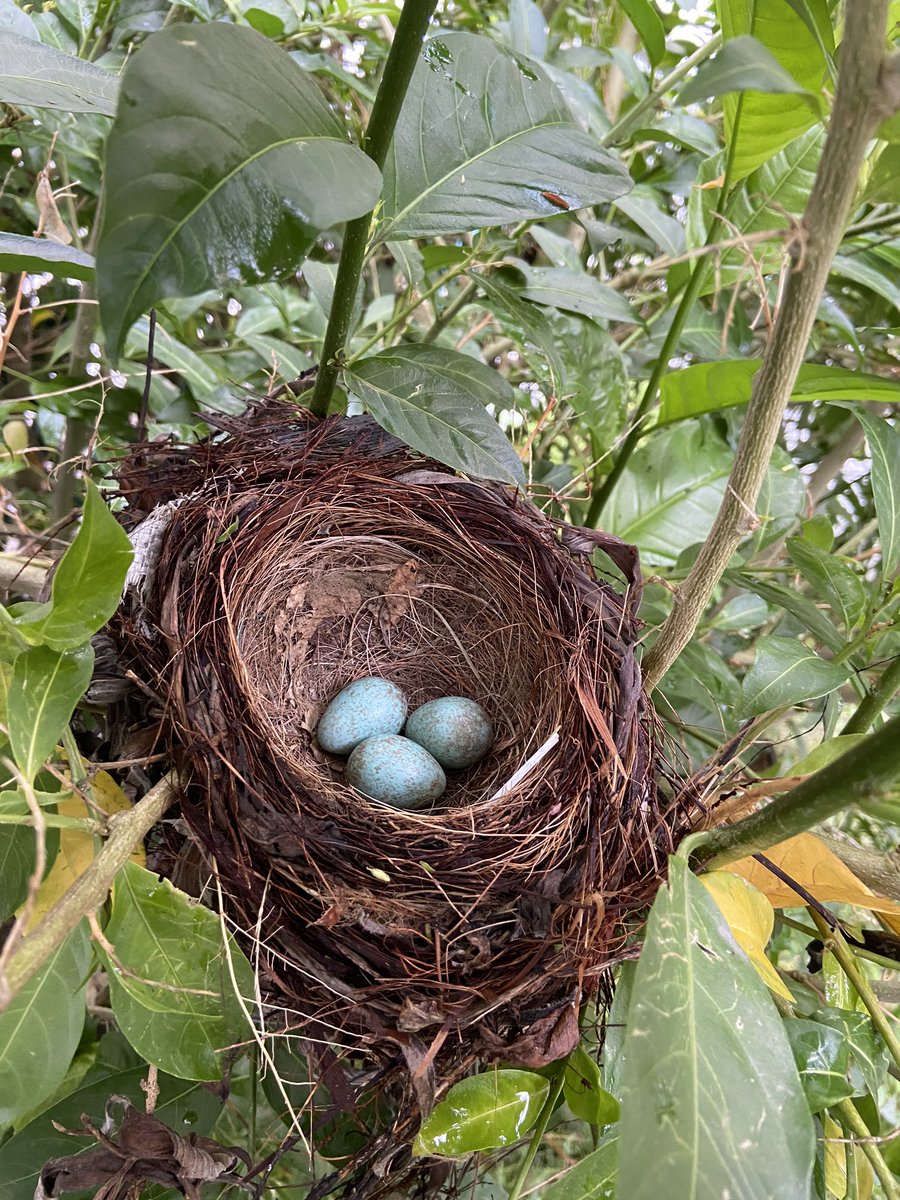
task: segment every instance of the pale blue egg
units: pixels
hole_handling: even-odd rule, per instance
[[[391,734],[370,737],[356,747],[348,759],[345,777],[347,782],[365,795],[400,809],[415,809],[427,806],[445,791],[446,777],[439,763],[420,745],[402,736]]]
[[[367,677],[350,684],[331,700],[320,720],[316,732],[318,743],[324,751],[334,754],[348,754],[365,739],[380,734],[398,734],[402,727],[408,710],[407,696],[398,685],[380,677]]]
[[[422,746],[446,769],[455,770],[472,766],[483,759],[492,746],[494,737],[491,722],[483,708],[469,698],[451,696],[433,700],[418,707],[409,717],[404,732],[405,736]]]

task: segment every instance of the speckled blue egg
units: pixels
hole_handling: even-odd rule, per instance
[[[349,753],[364,740],[376,735],[399,733],[406,718],[408,706],[406,695],[398,685],[380,677],[367,677],[350,684],[331,700],[320,720],[316,732],[319,746],[328,753],[344,755]]]
[[[355,748],[348,759],[345,777],[348,783],[365,795],[400,809],[417,809],[427,806],[445,792],[446,778],[440,765],[428,751],[418,744],[402,736],[391,734],[370,737]]]
[[[457,695],[433,700],[418,707],[409,717],[404,732],[405,736],[422,746],[446,769],[457,770],[472,766],[483,759],[493,745],[493,730],[490,720],[482,707],[470,699]]]

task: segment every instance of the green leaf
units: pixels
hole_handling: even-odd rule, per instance
[[[0,0],[0,30],[13,32],[31,40],[40,41],[40,36],[30,16],[17,6],[14,0]]]
[[[107,960],[111,1003],[118,1025],[130,1043],[147,1061],[180,1078],[214,1080],[222,1075],[222,1059],[229,1047],[248,1036],[248,1028],[229,974],[229,956],[244,1004],[252,1005],[254,993],[252,968],[229,936],[227,955],[218,916],[149,871],[129,862],[114,885],[111,918],[104,932],[115,949],[117,962]]]
[[[794,589],[757,577],[751,573],[732,570],[725,573],[725,581],[735,586],[751,590],[775,609],[782,609],[794,616],[824,645],[835,652],[843,648],[844,640],[834,625],[812,600]]]
[[[51,600],[34,608],[17,621],[18,630],[31,643],[42,643],[56,650],[72,649],[85,642],[106,623],[116,610],[134,551],[126,534],[109,510],[96,486],[88,480],[81,527],[62,559],[53,579]]]
[[[615,1200],[615,1188],[618,1165],[618,1136],[613,1136],[604,1141],[593,1151],[585,1156],[559,1178],[540,1189],[540,1200]]]
[[[652,66],[656,66],[665,54],[665,28],[654,4],[649,0],[621,0],[621,7],[633,24],[646,50]]]
[[[661,210],[650,189],[637,189],[616,202],[616,208],[638,226],[666,254],[673,256],[681,254],[685,247],[685,235],[684,226],[672,216]]]
[[[22,652],[15,660],[9,695],[8,729],[10,743],[16,763],[27,780],[31,782],[52,752],[70,719],[77,703],[90,683],[94,658],[92,646],[86,645],[73,650],[58,651],[45,646],[36,646]]]
[[[845,753],[865,739],[866,734],[845,734],[833,737],[815,747],[812,751],[790,767],[790,773],[797,775],[813,773],[832,764]]]
[[[27,896],[29,883],[36,866],[36,832],[31,826],[4,824],[0,825],[0,922],[11,916]],[[21,791],[0,792],[0,815],[29,815],[31,811]],[[59,845],[59,829],[45,829],[43,836],[48,871],[55,860]],[[58,794],[39,793],[34,796],[41,808],[54,806],[59,798]]]
[[[59,277],[91,280],[94,276],[94,260],[92,256],[72,246],[67,246],[45,239],[0,232],[0,272],[27,272],[31,273],[50,272]]]
[[[836,1008],[826,1007],[815,1011],[810,1016],[812,1020],[837,1030],[849,1045],[851,1057],[850,1081],[855,1095],[861,1095],[867,1092],[876,1097],[885,1079],[889,1058],[889,1052],[871,1019],[863,1013]]]
[[[119,81],[116,76],[88,62],[64,53],[31,38],[0,28],[0,102],[4,103],[72,112],[96,113],[111,116],[115,113]]]
[[[785,705],[793,705],[828,694],[841,686],[853,674],[850,669],[822,659],[813,651],[794,639],[775,637],[767,637],[757,644],[755,661],[743,681],[740,715],[744,717],[757,715]]]
[[[110,1095],[126,1095],[138,1109],[143,1109],[146,1099],[140,1083],[148,1076],[146,1064],[136,1065],[137,1055],[116,1055],[111,1045],[122,1039],[118,1033],[102,1038],[98,1062],[86,1074],[79,1087],[39,1115],[0,1147],[0,1192],[5,1200],[33,1200],[40,1170],[49,1159],[70,1155],[89,1148],[93,1143],[86,1139],[76,1139],[52,1126],[55,1121],[63,1130],[81,1128],[81,1115],[87,1113],[97,1127],[102,1126],[106,1101]],[[160,1092],[155,1114],[159,1119],[185,1135],[209,1133],[222,1107],[222,1099],[197,1083],[185,1081],[160,1073],[158,1077]]]
[[[611,320],[627,322],[637,322],[637,315],[627,300],[617,291],[585,273],[578,273],[564,268],[550,267],[528,267],[524,265],[520,268],[527,282],[522,294],[527,298],[537,303],[600,320]]]
[[[718,0],[716,5],[726,43],[743,35],[753,35],[773,56],[790,77],[809,92],[818,96],[828,67],[820,47],[820,39],[830,51],[834,46],[827,0],[809,0],[808,9],[820,32],[820,38],[814,36],[805,20],[796,13],[785,0],[757,0],[751,5],[745,0]],[[809,128],[817,119],[806,98],[789,93],[773,94],[752,91],[743,94],[742,100],[732,92],[724,97],[726,144],[736,138],[733,169],[734,182],[742,179]]]
[[[900,562],[900,430],[885,420],[862,409],[853,408],[854,413],[865,431],[871,457],[871,477],[881,545],[881,570],[883,579],[889,579]]]
[[[602,1087],[600,1068],[597,1063],[580,1044],[568,1056],[565,1064],[563,1089],[566,1102],[574,1115],[592,1125],[599,1126],[611,1124],[619,1119],[620,1111],[618,1101]]]
[[[65,1075],[79,1042],[85,1018],[85,993],[91,950],[86,924],[82,922],[50,957],[43,968],[27,982],[0,1014],[0,1130],[54,1092]]]
[[[865,614],[867,606],[867,596],[863,582],[849,565],[831,553],[820,549],[803,538],[789,538],[786,543],[788,554],[812,588],[819,599],[827,602],[848,633],[855,627]]]
[[[153,35],[130,60],[123,76],[122,98],[108,144],[104,192],[105,214],[97,255],[97,283],[110,352],[117,356],[128,326],[162,297],[188,295],[241,280],[256,282],[295,270],[321,230],[370,211],[378,197],[380,174],[372,161],[347,140],[344,124],[329,107],[318,86],[280,49],[248,28],[216,22],[206,25],[174,25]]]
[[[831,270],[833,275],[841,276],[861,286],[870,290],[900,310],[900,286],[897,282],[896,271],[888,275],[879,269],[878,260],[865,254],[838,255],[833,259]]]
[[[628,380],[624,361],[618,345],[609,333],[588,319],[557,312],[548,314],[552,327],[556,332],[558,350],[563,362],[563,374],[557,386],[557,396],[571,405],[594,439],[597,452],[603,452],[613,445],[620,434],[627,410]]]
[[[521,1070],[499,1069],[470,1077],[455,1085],[422,1125],[413,1145],[413,1155],[457,1156],[511,1145],[522,1138],[535,1122],[549,1093],[550,1082],[542,1076]]]
[[[807,1197],[814,1160],[813,1124],[781,1022],[763,981],[735,942],[715,902],[681,858],[669,859],[669,880],[654,902],[636,975],[625,1050],[617,1200],[657,1200],[661,1197],[695,1200],[727,1196],[734,1200],[770,1200],[774,1196]]]
[[[630,189],[630,176],[617,159],[575,123],[561,94],[535,61],[503,49],[487,38],[465,32],[442,33],[426,43],[403,106],[385,168],[383,225],[379,236],[392,239],[453,234],[525,219],[558,215],[561,207],[545,197],[544,192],[561,197],[571,210],[613,200]]]
[[[489,403],[511,408],[515,397],[512,387],[497,373],[479,361],[457,352],[425,345],[403,345],[363,360],[345,371],[346,382],[383,427],[415,449],[468,474],[515,484],[523,479],[522,466],[506,436],[484,408]]]
[[[662,378],[660,388],[661,401],[659,424],[664,425],[690,417],[748,403],[750,398],[753,379],[761,365],[761,361],[745,359],[703,363],[665,374]],[[804,364],[800,369],[790,397],[792,404],[822,400],[900,401],[900,384],[890,379],[837,367]]]
[[[818,1113],[854,1093],[849,1079],[850,1045],[839,1031],[815,1022],[799,1018],[785,1019],[784,1026],[811,1112]]]
[[[513,49],[523,54],[536,59],[542,59],[545,55],[547,47],[547,27],[542,11],[533,0],[510,0],[509,11],[509,22],[510,42]]]
[[[900,144],[893,143],[885,146],[879,155],[866,185],[863,199],[869,204],[900,204]]]
[[[540,307],[527,300],[511,272],[501,270],[479,273],[478,284],[490,305],[502,316],[505,331],[512,337],[518,337],[530,365],[538,374],[549,380],[554,390],[560,389],[564,373],[562,354],[566,347],[558,345],[551,316]]]
[[[797,82],[764,45],[754,37],[742,34],[727,41],[713,58],[701,64],[696,74],[682,89],[678,97],[679,104],[687,105],[728,93],[751,90],[762,93],[783,93],[810,96],[809,90]]]

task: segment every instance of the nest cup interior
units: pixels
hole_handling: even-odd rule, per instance
[[[348,805],[386,807],[343,784],[344,760],[321,752],[314,737],[319,717],[334,696],[356,679],[372,675],[389,679],[404,689],[411,709],[440,696],[461,695],[476,700],[490,716],[495,732],[494,746],[482,763],[463,771],[448,771],[446,793],[425,812],[392,812],[394,821],[470,827],[474,809],[495,804],[496,793],[558,727],[567,653],[563,642],[548,635],[554,623],[536,588],[534,564],[471,540],[463,527],[446,523],[447,513],[437,497],[413,487],[409,505],[398,504],[396,488],[388,507],[336,501],[300,507],[273,532],[261,561],[235,571],[228,584],[228,603],[248,704],[275,751],[324,807],[346,812]],[[526,801],[547,768],[531,772],[503,801],[505,805]]]

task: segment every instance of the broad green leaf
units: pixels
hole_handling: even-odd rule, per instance
[[[53,1093],[65,1075],[80,1038],[85,1018],[85,991],[91,954],[90,939],[83,921],[50,957],[44,967],[27,982],[0,1013],[0,1130],[9,1125],[19,1116]]]
[[[512,408],[516,394],[503,377],[479,361],[457,352],[425,345],[403,345],[363,360],[345,371],[346,385],[363,400],[370,412],[383,427],[415,449],[468,474],[518,484],[523,478],[521,464],[506,436],[485,409],[487,403]]]
[[[685,235],[684,226],[672,216],[660,209],[651,189],[637,189],[616,201],[616,208],[636,224],[666,254],[674,256],[681,254],[685,247]]]
[[[728,93],[751,90],[762,93],[784,93],[810,96],[810,92],[793,77],[761,42],[749,35],[740,35],[725,42],[713,58],[701,64],[696,74],[682,89],[678,97],[679,103],[686,105]]]
[[[113,892],[112,913],[104,933],[115,948],[118,963],[107,961],[111,1003],[118,1024],[128,1041],[147,1061],[180,1078],[214,1080],[222,1075],[222,1059],[228,1048],[248,1036],[248,1029],[229,974],[229,956],[245,1005],[252,1005],[254,993],[252,968],[229,936],[227,955],[218,916],[154,874],[130,862],[116,879]]]
[[[558,312],[548,312],[548,318],[557,336],[557,347],[563,366],[563,373],[558,385],[557,396],[573,408],[591,435],[599,454],[614,444],[621,431],[627,410],[628,380],[624,361],[618,345],[608,332],[589,319]]]
[[[530,366],[541,376],[548,379],[554,390],[560,390],[565,371],[562,356],[566,347],[558,345],[551,314],[526,299],[516,276],[506,270],[478,273],[478,284],[488,303],[503,319],[503,328],[508,335],[519,339]]]
[[[885,146],[879,155],[866,185],[864,195],[865,202],[873,204],[900,204],[900,144],[892,143]]]
[[[635,979],[625,1052],[617,1200],[657,1200],[661,1197],[696,1200],[727,1196],[732,1200],[770,1200],[775,1196],[808,1197],[814,1158],[813,1124],[781,1021],[764,984],[735,942],[717,906],[683,859],[669,859],[669,880],[654,902]]]
[[[0,828],[0,921],[4,921],[13,914],[28,894],[28,886],[36,864],[36,835],[33,827],[1,823]],[[31,812],[21,791],[0,792],[0,815],[25,815]],[[58,829],[51,828],[44,831],[44,846],[48,869],[52,867],[58,851],[60,838]],[[54,805],[59,798],[58,794],[36,793],[35,797],[41,809]]]
[[[52,752],[70,719],[77,703],[90,683],[94,658],[92,646],[88,645],[75,649],[58,651],[45,646],[34,646],[21,653],[15,660],[9,695],[8,729],[10,743],[16,763],[27,780],[31,782]]]
[[[533,0],[511,0],[509,7],[509,23],[510,43],[513,49],[526,56],[537,59],[543,59],[547,48],[547,26],[542,11]]]
[[[125,1053],[115,1054],[115,1047],[105,1048],[122,1036],[115,1033],[102,1038],[97,1062],[87,1073],[78,1088],[43,1112],[0,1147],[0,1192],[5,1200],[33,1200],[40,1170],[49,1159],[73,1154],[94,1144],[89,1139],[76,1139],[54,1127],[53,1122],[65,1129],[81,1129],[81,1114],[88,1114],[97,1127],[102,1126],[106,1101],[110,1095],[124,1095],[141,1110],[147,1100],[140,1083],[147,1078],[147,1068],[128,1047]],[[158,1078],[160,1094],[154,1115],[184,1135],[209,1133],[222,1107],[222,1098],[195,1082],[180,1080],[160,1072]]]
[[[818,1008],[810,1015],[810,1019],[839,1031],[850,1047],[851,1059],[850,1081],[855,1095],[860,1095],[868,1091],[871,1095],[876,1096],[885,1079],[889,1058],[889,1053],[870,1017],[860,1012],[836,1008]]]
[[[5,29],[0,29],[0,102],[70,112],[114,115],[119,82],[117,77],[91,63],[64,53],[31,38]]]
[[[618,1101],[603,1088],[599,1065],[580,1044],[567,1057],[564,1070],[564,1097],[573,1114],[592,1125],[599,1126],[611,1124],[619,1119],[620,1109]]]
[[[818,95],[826,75],[827,64],[820,48],[820,39],[830,52],[833,48],[833,36],[827,0],[809,0],[809,12],[819,29],[820,37],[814,36],[805,20],[783,0],[718,0],[716,6],[726,43],[743,35],[752,35],[771,53],[788,75],[809,92]],[[736,136],[733,177],[737,182],[795,139],[818,120],[804,97],[788,93],[778,94],[747,92],[740,99],[733,93],[724,96],[726,144]]]
[[[726,572],[725,579],[730,584],[753,591],[775,609],[782,609],[794,616],[824,645],[835,652],[844,646],[844,639],[830,619],[806,596],[793,589],[756,576],[749,572],[731,570]]]
[[[223,384],[223,378],[210,363],[217,359],[199,355],[170,333],[161,323],[157,322],[154,340],[154,358],[180,374],[198,400],[208,396]],[[126,338],[123,354],[126,358],[139,360],[146,355],[149,336],[149,319],[141,318],[131,329]]]
[[[445,1099],[438,1104],[423,1124],[413,1144],[413,1155],[455,1156],[512,1145],[526,1134],[537,1118],[549,1093],[550,1082],[542,1076],[522,1070],[498,1069],[469,1077],[450,1089]]]
[[[40,41],[40,36],[30,16],[19,7],[14,0],[0,0],[0,31],[10,31],[28,39],[36,41]]]
[[[889,275],[881,270],[877,259],[863,254],[838,255],[832,260],[831,275],[837,275],[872,291],[900,310],[900,285],[897,281],[897,273],[893,270]]]
[[[31,643],[42,643],[56,650],[72,649],[84,643],[107,622],[116,610],[134,551],[127,535],[111,513],[96,486],[88,480],[82,522],[77,535],[63,557],[53,578],[51,600],[34,608],[16,623],[19,630]]]
[[[889,579],[900,562],[900,430],[885,420],[863,409],[853,409],[855,414],[865,431],[871,457],[871,477],[881,545],[881,568],[883,578]]]
[[[834,554],[820,549],[803,538],[789,538],[786,544],[789,556],[812,588],[817,599],[826,601],[848,634],[866,614],[867,596],[863,582],[852,568]]]
[[[709,429],[698,426],[681,425],[652,434],[632,456],[603,515],[608,530],[640,547],[643,561],[649,565],[674,564],[685,549],[704,540],[719,507],[733,460],[732,452],[723,439]]]
[[[282,379],[296,379],[313,365],[310,359],[299,350],[278,338],[263,334],[243,337],[244,342],[256,352],[269,370],[276,369]]]
[[[119,109],[108,143],[104,191],[105,215],[97,253],[97,283],[110,352],[117,356],[128,326],[162,297],[194,294],[212,286],[233,286],[237,280],[256,282],[295,270],[319,231],[369,211],[377,200],[380,176],[373,162],[347,140],[344,124],[330,108],[317,85],[280,49],[248,28],[216,22],[206,25],[174,25],[151,36],[126,66]]]
[[[454,234],[522,219],[555,216],[562,210],[544,194],[558,195],[571,210],[613,200],[630,189],[630,176],[617,159],[576,124],[560,92],[535,61],[504,50],[488,39],[468,32],[441,33],[426,43],[403,106],[385,168],[383,224],[379,234],[386,239]]]
[[[634,25],[647,52],[651,65],[655,67],[665,54],[665,29],[658,12],[652,0],[621,0],[621,7]]]
[[[527,267],[523,265],[521,269],[526,281],[522,295],[536,303],[600,320],[634,322],[638,320],[637,315],[627,300],[617,291],[584,272],[578,273],[564,268],[550,267]]]
[[[27,272],[31,273],[50,272],[59,277],[89,280],[94,278],[94,260],[92,256],[74,247],[65,245],[42,238],[29,237],[10,233],[0,233],[0,272]]]
[[[850,1044],[839,1031],[816,1022],[798,1018],[787,1018],[785,1022],[785,1029],[811,1112],[818,1113],[854,1093],[849,1079],[850,1059]]]
[[[705,413],[745,404],[750,400],[753,379],[762,364],[759,360],[746,359],[703,363],[665,374],[660,385],[661,402],[659,424],[663,425]],[[792,404],[819,400],[900,401],[900,383],[887,378],[836,367],[805,364],[800,369],[790,397]]]
[[[540,1191],[540,1200],[615,1200],[618,1163],[618,1136],[613,1136],[605,1140],[593,1151],[585,1156],[559,1178],[542,1187]]]
[[[852,674],[851,669],[825,660],[796,640],[778,637],[768,637],[757,644],[755,661],[743,681],[740,710],[743,717],[757,715],[781,706],[796,704],[825,695],[838,689]]]

